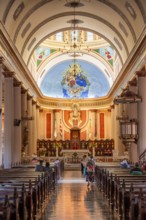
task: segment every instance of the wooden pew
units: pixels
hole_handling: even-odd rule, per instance
[[[39,212],[42,212],[43,206],[50,191],[51,190],[55,188],[54,183],[55,185],[55,179],[56,177],[54,172],[50,173],[44,173],[46,174],[40,176],[40,172],[34,172],[34,170],[16,169],[14,170],[12,169],[7,171],[5,170],[2,171],[0,177],[0,200],[4,199],[5,195],[2,194],[2,189],[5,189],[5,194],[9,194],[10,198],[8,198],[9,202],[13,205],[12,201],[14,198],[14,196],[12,196],[12,188],[17,187],[19,202],[18,208],[15,215],[19,215],[20,219],[25,219],[23,220],[29,219],[29,220],[33,219],[37,216]],[[5,210],[10,210],[10,213],[12,216],[10,207],[9,207]],[[9,220],[9,217],[4,218],[8,220]],[[23,186],[23,190],[21,190],[22,184]],[[4,216],[4,213],[0,215]],[[1,206],[3,204],[0,204],[0,208]]]
[[[146,175],[140,176],[133,176],[129,173],[129,169],[121,169],[118,167],[108,167],[107,165],[106,169],[105,169],[98,167],[97,166],[95,174],[97,182],[97,185],[101,191],[103,191],[104,195],[105,195],[109,202],[110,206],[114,210],[116,210],[121,220],[122,219],[128,220],[127,219],[133,220],[135,216],[137,220],[142,220],[145,215],[146,205]],[[135,215],[133,211],[136,206],[138,211],[138,216]],[[143,190],[143,197],[140,196],[140,190]],[[139,201],[138,203],[135,201]]]

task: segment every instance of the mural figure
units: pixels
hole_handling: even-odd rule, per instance
[[[67,70],[64,74],[63,80],[62,80],[61,84],[63,88],[63,93],[64,97],[69,98],[76,97],[81,98],[85,97],[84,98],[88,97],[88,94],[90,83],[86,76],[85,75],[84,71],[81,69],[80,65],[76,63],[77,64],[72,64],[68,70],[67,68]]]

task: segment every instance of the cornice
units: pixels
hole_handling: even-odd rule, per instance
[[[23,82],[26,81],[26,84],[28,84],[29,89],[32,90],[32,93],[37,95],[39,96],[41,95],[38,87],[32,76],[23,60],[22,59],[17,49],[11,40],[10,36],[9,36],[1,22],[0,23],[0,44],[4,52],[3,54],[0,54],[1,57],[2,55],[4,62],[3,60],[3,65],[9,70],[15,72],[16,76],[16,77],[21,78],[20,80],[21,82],[23,78]]]
[[[78,103],[80,107],[80,109],[91,109],[95,110],[96,109],[109,108],[111,106],[113,99],[108,97],[109,98],[91,99],[76,100],[72,99],[74,100],[55,99],[51,99],[45,98],[47,99],[38,98],[37,100],[41,106],[42,108],[59,109],[71,109],[73,103]]]
[[[109,96],[115,96],[119,88],[125,87],[128,82],[129,81],[134,77],[136,76],[136,71],[138,71],[142,68],[146,61],[146,27],[145,27],[142,33],[134,47],[125,63],[122,68],[113,85],[109,93]]]

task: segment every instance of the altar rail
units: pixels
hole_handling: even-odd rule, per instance
[[[38,156],[55,157],[63,157],[62,149],[63,150],[77,150],[81,149],[81,150],[85,149],[90,151],[88,152],[95,155],[93,156],[102,156],[100,157],[107,156],[111,156],[113,155],[114,145],[114,141],[113,139],[109,139],[103,140],[104,139],[91,141],[91,140],[86,141],[84,140],[80,141],[80,147],[76,148],[73,146],[71,141],[69,140],[62,141],[64,140],[56,141],[49,140],[41,139],[43,140],[38,139],[37,144],[37,154]]]

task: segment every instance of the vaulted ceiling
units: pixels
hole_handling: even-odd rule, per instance
[[[79,30],[93,33],[103,39],[102,43],[100,42],[103,46],[108,45],[112,47],[115,52],[115,60],[118,56],[119,65],[123,66],[127,61],[135,48],[139,46],[142,40],[145,36],[146,28],[146,0],[77,0],[22,0],[0,0],[0,19],[1,21],[0,26],[3,33],[5,32],[25,63],[31,71],[32,60],[35,50],[47,39],[56,33],[68,31],[72,29],[71,22],[76,19],[77,21],[76,29]],[[55,59],[59,59],[63,62],[68,58],[63,54],[61,54],[59,50],[57,55],[56,53]],[[108,68],[100,56],[100,62],[104,64],[108,70],[110,75],[113,70],[113,74],[116,74],[117,69]],[[91,55],[91,60],[95,58],[92,53],[90,55],[84,51],[86,55],[84,61],[89,61]],[[32,74],[35,80],[36,81],[40,79]],[[45,67],[38,73],[41,74]],[[115,79],[111,76],[113,83]],[[99,48],[98,43],[95,47]],[[97,55],[97,62],[99,59]],[[57,61],[53,64],[55,65]],[[48,65],[47,61],[46,65]]]

